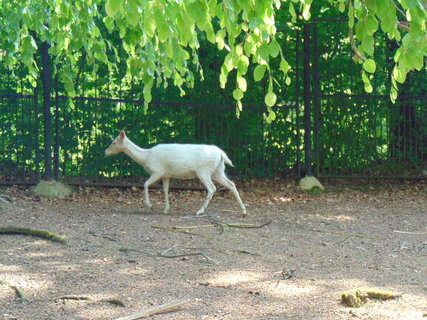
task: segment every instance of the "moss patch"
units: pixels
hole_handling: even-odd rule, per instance
[[[341,294],[342,303],[349,307],[357,308],[362,306],[371,299],[385,300],[397,298],[402,296],[402,293],[397,293],[390,291],[375,289],[356,289],[352,290],[346,291]]]

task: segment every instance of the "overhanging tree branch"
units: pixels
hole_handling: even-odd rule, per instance
[[[353,29],[351,28],[349,28],[349,37],[352,50],[354,51],[356,56],[363,61],[366,61],[366,57],[359,51],[355,43],[354,35],[353,33]]]

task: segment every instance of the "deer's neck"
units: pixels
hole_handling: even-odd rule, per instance
[[[124,153],[134,160],[134,161],[143,166],[145,165],[147,157],[147,154],[148,150],[146,149],[141,148],[128,139],[126,139]]]

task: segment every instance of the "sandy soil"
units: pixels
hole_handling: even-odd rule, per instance
[[[171,213],[163,215],[163,194],[159,191],[151,191],[154,208],[150,210],[144,207],[141,189],[132,190],[80,188],[79,192],[63,200],[47,200],[31,196],[28,191],[18,188],[8,188],[0,192],[13,197],[14,203],[1,205],[0,226],[13,225],[48,230],[68,239],[67,246],[30,236],[0,235],[0,319],[112,319],[188,296],[192,301],[170,312],[154,315],[153,319],[388,319],[427,319],[427,185],[421,183],[378,187],[368,186],[354,188],[327,185],[327,191],[320,194],[300,193],[292,183],[272,187],[246,188],[241,191],[242,200],[248,205],[248,216],[243,219],[230,192],[218,192],[204,217],[193,217],[205,194],[195,191],[171,192]],[[341,291],[362,287],[385,289],[403,293],[402,298],[385,301],[371,301],[361,308],[350,308],[340,304]],[[13,286],[24,292],[26,301],[21,303]],[[126,306],[118,306],[102,300],[119,299]],[[65,296],[87,297],[92,300],[60,299]],[[243,227],[259,226],[270,221],[268,225],[258,228],[236,228],[233,224]]]

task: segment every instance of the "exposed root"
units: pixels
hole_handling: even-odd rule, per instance
[[[0,234],[12,234],[27,235],[41,238],[62,244],[66,244],[67,243],[66,239],[63,238],[48,231],[44,230],[39,230],[30,228],[22,227],[9,226],[5,227],[0,227]]]

